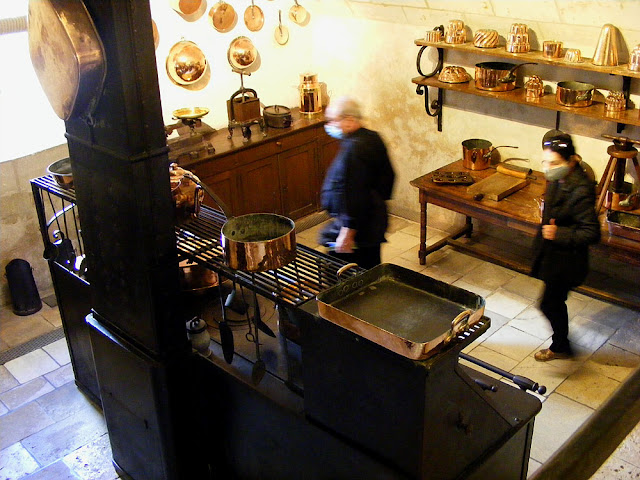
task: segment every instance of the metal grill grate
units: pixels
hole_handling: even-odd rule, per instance
[[[197,218],[193,218],[179,225],[176,229],[179,250],[182,255],[227,277],[265,296],[297,306],[313,298],[320,292],[338,283],[337,271],[344,266],[344,262],[302,245],[297,244],[297,255],[294,261],[279,269],[253,274],[230,269],[225,263],[223,249],[220,243],[220,231],[226,219],[222,213],[203,205]],[[346,271],[343,277],[347,278],[363,271],[360,267]]]

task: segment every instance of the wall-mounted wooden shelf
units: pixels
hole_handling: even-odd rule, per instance
[[[418,46],[425,46],[480,55],[484,55],[525,62],[535,62],[542,64],[582,70],[614,75],[625,76],[633,78],[640,78],[640,72],[636,72],[629,70],[627,64],[619,65],[614,67],[604,66],[599,66],[592,64],[590,58],[583,58],[583,62],[568,62],[561,58],[555,59],[547,58],[543,56],[541,51],[533,51],[526,53],[508,53],[503,45],[495,48],[480,48],[476,47],[470,42],[463,44],[448,44],[444,42],[429,42],[419,39],[413,42]]]
[[[417,39],[414,44],[421,47],[417,57],[416,66],[420,76],[412,79],[413,83],[417,85],[416,94],[424,95],[426,112],[429,116],[437,117],[438,131],[442,131],[442,122],[443,90],[449,90],[521,104],[556,111],[556,128],[559,128],[561,112],[617,123],[617,133],[622,131],[625,125],[640,126],[640,110],[631,108],[624,111],[611,114],[605,112],[604,97],[596,89],[592,106],[586,107],[566,107],[555,102],[555,94],[548,94],[536,101],[528,101],[525,97],[525,90],[521,88],[506,92],[494,92],[476,89],[472,79],[469,83],[455,84],[440,82],[437,77],[443,67],[444,51],[456,51],[464,54],[488,56],[523,62],[530,62],[557,67],[575,69],[603,74],[620,76],[622,80],[621,90],[627,99],[629,98],[631,79],[640,79],[640,73],[629,70],[626,64],[613,67],[594,65],[589,58],[584,58],[582,62],[568,62],[561,58],[553,59],[544,57],[540,51],[533,51],[525,53],[508,53],[503,46],[492,48],[477,48],[470,42],[463,44],[448,44],[443,41],[433,42]],[[427,74],[422,72],[420,64],[422,53],[428,46],[438,49],[438,62],[434,70]],[[438,99],[429,103],[429,91],[426,87],[434,87],[438,89]]]
[[[555,94],[549,93],[536,101],[530,101],[525,98],[525,90],[521,88],[505,92],[495,92],[482,90],[475,88],[473,81],[465,83],[452,84],[439,81],[436,77],[416,77],[411,80],[414,84],[432,87],[501,100],[560,112],[564,112],[617,123],[640,126],[640,109],[630,109],[611,115],[605,113],[603,96],[598,95],[591,106],[585,107],[566,107],[556,103]]]

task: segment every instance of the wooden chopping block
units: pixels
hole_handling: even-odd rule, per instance
[[[496,173],[468,187],[466,192],[474,196],[481,194],[487,199],[497,201],[501,200],[512,193],[521,189],[529,184],[529,180],[499,173]]]

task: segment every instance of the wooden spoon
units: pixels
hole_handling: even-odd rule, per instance
[[[244,22],[247,27],[250,31],[255,32],[261,30],[264,24],[264,15],[262,9],[259,7],[254,5],[254,0],[252,0],[251,5],[245,10],[244,17]]]
[[[224,33],[231,31],[237,22],[237,15],[235,10],[232,5],[231,5],[221,0],[212,7],[209,13],[210,24],[219,32]]]

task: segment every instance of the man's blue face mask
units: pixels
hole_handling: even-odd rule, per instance
[[[341,139],[345,136],[343,132],[338,126],[328,123],[324,125],[324,128],[327,134],[332,137],[337,139]]]

